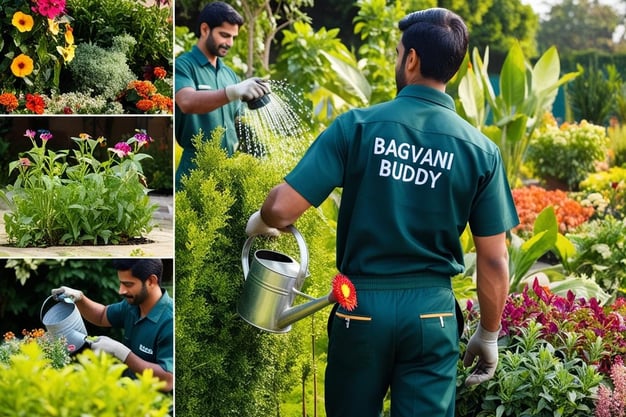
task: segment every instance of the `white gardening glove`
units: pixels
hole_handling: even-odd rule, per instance
[[[51,294],[56,301],[60,295],[64,295],[66,297],[71,298],[75,302],[76,302],[82,299],[83,295],[82,291],[73,289],[65,286],[61,286],[63,287],[52,289]]]
[[[259,78],[254,77],[245,80],[237,84],[227,86],[225,89],[226,94],[229,101],[238,100],[249,101],[264,96],[270,92],[269,84],[264,82]]]
[[[120,360],[120,361],[125,362],[131,350],[123,344],[109,337],[105,336],[99,336],[95,341],[91,343],[91,349],[95,351],[97,354],[102,351],[106,352],[114,356]]]
[[[253,236],[262,235],[268,236],[275,237],[279,236],[280,232],[277,228],[270,227],[264,222],[261,216],[260,209],[251,215],[247,223],[245,231],[249,237]]]
[[[498,346],[497,342],[500,329],[493,332],[485,330],[480,323],[477,329],[473,336],[469,339],[463,362],[466,367],[472,365],[476,356],[479,358],[473,371],[466,379],[465,384],[467,386],[479,384],[490,379],[494,376],[498,361]]]

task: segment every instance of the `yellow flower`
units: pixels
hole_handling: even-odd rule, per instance
[[[48,29],[51,34],[56,36],[59,32],[59,25],[57,21],[52,19],[47,18],[48,25]]]
[[[73,45],[74,43],[73,29],[68,22],[65,25],[66,32],[65,30],[65,40],[68,46],[69,45]]]
[[[21,54],[14,58],[11,64],[11,70],[14,75],[21,78],[25,77],[29,75],[33,72],[34,66],[33,60],[28,56],[24,54]]]
[[[12,20],[12,24],[17,28],[19,32],[26,32],[31,31],[34,25],[34,21],[33,17],[24,13],[20,11],[14,13]]]
[[[58,52],[63,58],[65,63],[69,63],[74,58],[75,54],[76,45],[68,45],[68,46],[64,48],[60,46],[57,46],[56,48]]]

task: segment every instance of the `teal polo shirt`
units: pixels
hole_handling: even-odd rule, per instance
[[[106,313],[109,323],[115,328],[122,328],[124,332],[123,344],[129,348],[134,353],[146,361],[158,364],[166,371],[173,372],[173,303],[166,290],[162,289],[163,294],[157,303],[145,317],[141,317],[139,307],[129,304],[126,300],[107,306]]]
[[[394,100],[363,109],[354,109],[340,116],[323,132],[319,135],[301,160],[284,179],[313,206],[319,206],[336,187],[343,187],[338,220],[337,237],[337,268],[351,278],[366,277],[410,277],[425,274],[451,277],[463,271],[463,253],[459,238],[468,222],[474,235],[487,236],[503,233],[519,223],[498,147],[456,113],[453,99],[447,94],[425,86],[411,85],[403,88]]]
[[[226,129],[221,141],[221,146],[230,156],[234,153],[238,144],[238,139],[235,124],[235,119],[238,115],[241,103],[238,99],[208,113],[202,114],[184,114],[176,104],[175,109],[175,133],[178,144],[183,148],[183,152],[176,177],[186,173],[194,167],[195,150],[191,140],[201,129],[205,138],[209,139],[213,130],[220,126]],[[224,64],[219,57],[215,68],[195,44],[191,51],[183,54],[175,60],[175,68],[174,87],[176,92],[184,87],[190,87],[196,90],[219,90],[241,81],[233,70]]]

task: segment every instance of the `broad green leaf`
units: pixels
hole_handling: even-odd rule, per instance
[[[506,113],[511,113],[516,112],[516,109],[521,106],[525,99],[527,94],[526,79],[526,64],[522,49],[518,43],[515,43],[508,54],[503,65],[500,80],[500,93],[506,108]]]
[[[351,94],[359,99],[363,103],[368,103],[371,96],[371,87],[368,82],[359,70],[355,67],[344,61],[339,59],[332,55],[324,51],[320,51],[325,58],[330,62],[332,68],[343,83],[346,92]]]

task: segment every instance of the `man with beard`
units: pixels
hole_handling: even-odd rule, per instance
[[[493,377],[498,361],[498,333],[509,284],[506,232],[519,223],[498,146],[456,114],[453,99],[445,93],[446,85],[459,68],[467,52],[469,35],[461,17],[441,7],[410,13],[399,22],[402,37],[396,48],[396,99],[367,108],[350,110],[337,118],[315,141],[285,180],[270,191],[260,210],[251,215],[246,228],[247,235],[273,235],[294,222],[309,208],[318,206],[338,187],[342,189],[336,232],[336,263],[339,271],[350,278],[358,295],[358,305],[352,312],[340,307],[331,311],[325,387],[326,416],[331,417],[377,417],[382,414],[384,397],[390,391],[392,417],[454,417],[460,327],[450,278],[464,271],[464,256],[459,237],[469,223],[476,248],[476,282],[481,321],[468,343],[464,359],[465,366],[476,365],[464,383],[476,385]]]
[[[117,303],[106,306],[90,299],[81,291],[64,286],[52,290],[52,296],[64,295],[72,299],[84,318],[95,326],[121,328],[124,332],[123,344],[107,336],[99,336],[90,344],[93,351],[103,351],[113,355],[128,366],[127,375],[133,377],[147,369],[152,369],[155,376],[165,383],[163,392],[170,392],[173,387],[173,303],[166,290],[160,286],[164,263],[159,259],[120,259],[113,261],[119,280],[119,294],[126,299]]]
[[[209,4],[203,9],[199,17],[196,32],[198,39],[192,50],[176,58],[175,73],[175,133],[177,142],[183,149],[180,162],[176,174],[176,187],[180,187],[180,179],[194,167],[195,150],[191,139],[201,131],[207,139],[215,128],[223,127],[225,131],[220,144],[230,156],[237,150],[238,144],[237,130],[235,122],[240,112],[241,100],[248,101],[261,97],[270,91],[269,86],[258,78],[251,78],[242,82],[233,70],[226,65],[222,59],[227,54],[239,32],[239,28],[244,22],[243,17],[228,4],[218,1]]]

